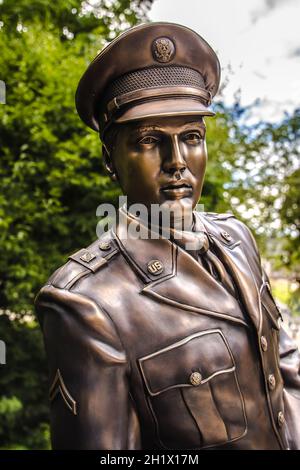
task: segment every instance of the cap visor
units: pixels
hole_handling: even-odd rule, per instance
[[[121,123],[154,117],[181,116],[195,115],[204,116],[213,116],[216,114],[197,100],[178,98],[173,98],[171,99],[161,99],[149,101],[132,106],[124,111],[121,115],[116,118],[115,122]]]

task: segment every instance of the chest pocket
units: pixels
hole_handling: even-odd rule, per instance
[[[147,391],[148,397],[148,402],[156,424],[159,442],[162,446],[169,449],[180,448],[188,449],[197,448],[197,449],[220,445],[239,439],[245,435],[247,428],[245,409],[243,400],[237,378],[234,358],[224,336],[220,330],[208,330],[197,333],[143,358],[139,359],[140,368]]]

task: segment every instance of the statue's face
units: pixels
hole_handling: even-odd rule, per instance
[[[205,138],[205,124],[201,117],[190,116],[180,117],[170,117],[150,118],[120,125],[117,135],[112,156],[113,163],[120,186],[124,193],[128,198],[128,204],[141,203],[150,208],[153,203],[176,210],[184,210],[195,207],[200,197],[204,178],[207,158],[207,152]]]

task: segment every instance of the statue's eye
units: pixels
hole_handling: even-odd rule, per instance
[[[146,136],[142,138],[138,141],[139,144],[146,145],[151,145],[156,144],[159,140],[158,138],[151,136]]]
[[[188,143],[195,144],[196,144],[200,143],[203,139],[203,138],[199,132],[190,132],[184,135],[184,141]]]

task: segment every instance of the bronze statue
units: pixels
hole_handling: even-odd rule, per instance
[[[220,82],[220,66],[216,55],[203,38],[188,28],[170,23],[151,23],[132,28],[113,41],[96,57],[82,77],[76,95],[77,110],[84,122],[101,134],[107,170],[128,197],[128,206],[120,208],[117,225],[88,247],[70,256],[66,264],[54,273],[37,297],[36,308],[43,332],[49,364],[52,442],[54,449],[300,449],[300,396],[299,357],[297,349],[280,325],[281,314],[273,299],[268,280],[261,267],[259,254],[254,240],[248,229],[231,214],[201,213],[193,210],[200,198],[207,158],[204,117],[215,114],[208,108]],[[150,217],[140,217],[129,208],[141,202],[149,211],[153,204],[172,210],[175,215],[170,221],[170,237],[165,236],[163,224],[158,223],[153,237]],[[130,236],[142,229],[148,237]],[[178,220],[184,221],[184,230],[178,229]]]

